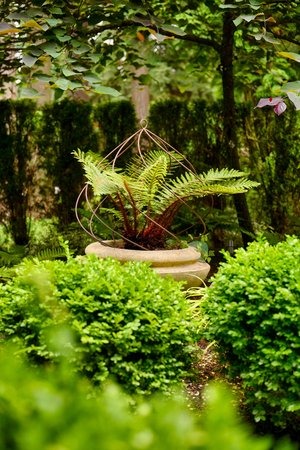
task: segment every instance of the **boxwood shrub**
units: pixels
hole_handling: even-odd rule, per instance
[[[203,302],[203,309],[209,318],[205,334],[208,339],[217,341],[219,352],[229,363],[229,376],[240,377],[245,390],[246,401],[256,421],[262,421],[266,424],[274,425],[278,428],[295,430],[300,429],[300,261],[300,239],[290,236],[285,241],[273,246],[264,240],[250,244],[247,249],[238,249],[233,257],[226,255],[226,262],[222,264],[211,285],[206,291]]]
[[[70,324],[77,337],[75,365],[80,372],[97,383],[101,383],[109,377],[113,378],[131,393],[149,393],[156,390],[167,391],[176,383],[183,378],[191,366],[196,342],[198,338],[196,331],[197,325],[191,314],[180,284],[170,279],[160,277],[144,263],[129,263],[123,264],[111,259],[101,260],[92,255],[87,257],[69,258],[68,262],[58,261],[24,262],[18,266],[15,277],[5,285],[0,286],[0,336],[5,340],[9,338],[18,342],[34,363],[51,361],[60,355],[52,348],[47,337],[50,328],[64,322]]]
[[[28,367],[21,359],[12,357],[16,350],[9,348],[5,352],[1,347],[0,358],[0,450],[84,450],[167,450],[171,449],[182,450],[274,450],[272,439],[252,436],[244,425],[240,424],[228,393],[219,387],[213,385],[207,393],[207,408],[201,419],[189,409],[185,400],[179,395],[167,397],[162,395],[156,395],[151,398],[138,399],[134,412],[130,400],[117,385],[109,383],[104,385],[102,391],[93,389],[85,380],[73,373],[71,367],[65,360],[50,369]],[[279,450],[294,450],[292,444],[287,441],[275,448]]]

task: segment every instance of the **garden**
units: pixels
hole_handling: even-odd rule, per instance
[[[0,450],[140,450],[256,450],[294,450],[300,447],[300,213],[299,140],[300,124],[299,29],[300,8],[297,2],[251,0],[116,2],[26,0],[22,2],[3,0],[0,13],[0,199]]]

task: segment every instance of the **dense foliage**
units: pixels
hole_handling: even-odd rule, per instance
[[[129,101],[118,101],[90,105],[72,100],[65,100],[37,109],[35,103],[1,101],[0,106],[1,128],[0,157],[1,195],[0,222],[12,231],[16,242],[31,241],[30,217],[43,218],[53,214],[61,226],[75,220],[74,209],[76,196],[83,183],[81,167],[70,153],[78,147],[85,151],[94,149],[104,156],[136,130],[133,106]],[[299,115],[290,109],[281,117],[276,117],[272,110],[266,111],[253,110],[252,105],[239,105],[236,111],[239,145],[243,149],[241,163],[243,169],[251,172],[251,179],[261,182],[259,186],[248,194],[251,218],[255,225],[255,230],[268,230],[280,234],[299,233],[299,178],[297,172],[299,153],[297,138],[300,128]],[[170,100],[163,102],[153,103],[150,110],[149,128],[185,155],[199,172],[222,166],[226,161],[220,151],[223,129],[220,103],[210,104],[201,101],[191,102]],[[233,238],[235,246],[240,243],[236,215],[232,210],[232,200],[223,196],[194,202],[192,215],[184,208],[177,217],[175,227],[177,235],[187,229],[191,235],[197,235],[206,231],[201,216],[212,238],[212,245],[215,251],[226,244],[225,240]],[[67,239],[73,241],[75,235],[73,229]],[[127,151],[123,156],[122,165],[126,165]],[[199,215],[196,221],[194,211]]]
[[[55,216],[61,228],[75,221],[74,207],[77,196],[83,184],[83,172],[71,153],[75,148],[80,148],[84,151],[92,150],[104,153],[113,148],[119,139],[124,140],[135,129],[135,120],[133,107],[130,102],[118,102],[110,107],[100,104],[93,107],[90,103],[67,99],[40,107],[34,101],[26,100],[13,101],[9,100],[0,100],[0,197],[2,203],[0,209],[0,221],[10,232],[16,244],[27,245],[31,239],[31,218]]]
[[[184,450],[213,450],[239,448],[239,450],[270,450],[272,446],[272,439],[254,437],[239,421],[232,405],[232,400],[228,393],[219,387],[212,387],[206,392],[207,406],[201,420],[189,410],[186,401],[178,395],[169,399],[160,395],[148,400],[139,400],[133,413],[130,400],[117,386],[108,383],[100,393],[94,390],[91,396],[91,388],[85,381],[74,374],[71,367],[64,359],[58,367],[39,370],[28,367],[21,359],[10,356],[16,350],[9,347],[5,352],[2,347],[0,358],[1,369],[0,376],[0,450],[46,450],[52,448],[60,448],[66,450],[80,450],[85,449],[96,450],[111,449],[134,450],[167,450],[171,449]],[[279,450],[291,450],[292,446],[288,441],[275,448]],[[62,337],[60,345],[65,343]]]
[[[221,90],[221,70],[217,70],[224,51],[225,40],[231,36],[225,36],[223,26],[227,16],[234,27],[235,51],[238,55],[234,62],[239,85],[254,91],[255,87],[261,83],[264,76],[277,83],[285,79],[281,72],[281,61],[277,56],[278,71],[269,70],[268,65],[273,59],[270,50],[275,42],[278,46],[284,42],[284,49],[292,51],[299,42],[299,31],[297,27],[299,8],[296,2],[279,1],[266,3],[262,1],[238,2],[206,0],[200,3],[193,0],[162,1],[132,1],[127,4],[122,1],[98,5],[89,1],[59,1],[54,5],[36,0],[17,1],[3,0],[0,13],[1,29],[0,47],[3,63],[0,74],[0,86],[5,80],[23,79],[27,95],[34,95],[34,79],[57,91],[74,90],[79,88],[98,93],[117,95],[117,91],[103,85],[120,87],[126,76],[135,77],[135,68],[146,64],[150,69],[143,81],[151,85],[152,90],[160,89],[160,95],[169,92],[176,95],[201,93],[205,96],[213,96]],[[246,63],[252,70],[245,70]]]
[[[118,101],[102,102],[94,104],[93,113],[94,121],[99,129],[100,150],[102,155],[106,155],[119,145],[123,140],[133,134],[136,130],[137,122],[134,108],[131,102],[127,100],[116,100]],[[124,155],[124,164],[126,160],[126,155]]]
[[[35,103],[31,101],[16,101],[0,100],[0,159],[0,194],[1,202],[0,215],[4,215],[8,221],[6,222],[17,245],[24,245],[28,244],[29,236],[27,221],[32,205],[31,201],[37,174],[39,169],[39,165],[36,160],[36,150],[35,146],[36,132],[36,111],[37,107]]]
[[[66,263],[62,261],[48,261],[36,263],[25,262],[16,269],[16,276],[0,289],[0,332],[3,339],[11,338],[19,343],[34,362],[44,362],[55,359],[55,353],[47,346],[47,331],[59,323],[68,323],[76,333],[78,341],[75,352],[77,369],[96,383],[100,383],[112,376],[129,392],[148,393],[158,390],[167,391],[187,373],[193,360],[194,344],[197,340],[196,323],[192,320],[190,311],[179,284],[170,279],[162,279],[151,269],[145,265],[136,263],[121,264],[114,260],[101,260],[92,256],[76,259],[70,258]]]
[[[220,268],[204,298],[203,307],[208,317],[207,338],[217,341],[219,352],[229,363],[229,376],[240,377],[244,388],[246,401],[255,420],[274,424],[280,428],[299,430],[300,420],[299,390],[300,374],[300,344],[299,339],[300,301],[300,240],[295,237],[287,237],[286,241],[273,246],[264,241],[252,243],[247,250],[238,249],[234,257],[226,256],[226,261]]]
[[[74,149],[80,147],[82,151],[95,150],[98,148],[97,134],[92,119],[92,105],[87,102],[83,102],[68,99],[43,106],[41,117],[38,143],[40,156],[43,160],[44,165],[52,191],[48,195],[55,192],[53,213],[59,218],[62,225],[66,225],[75,221],[74,207],[77,196],[80,191],[83,181],[83,172],[77,167],[71,154]]]
[[[225,166],[239,171],[241,167],[237,143],[236,118],[235,114],[237,77],[241,88],[239,92],[243,101],[248,97],[251,101],[258,85],[266,73],[271,72],[274,56],[272,45],[276,43],[291,53],[296,52],[299,44],[299,33],[296,25],[299,15],[299,8],[295,2],[273,2],[251,1],[247,3],[227,0],[197,2],[193,0],[164,2],[153,0],[149,2],[140,1],[107,3],[98,5],[89,1],[60,1],[55,5],[37,0],[28,0],[21,2],[4,0],[1,12],[1,33],[0,48],[3,62],[0,83],[8,79],[25,80],[26,95],[40,95],[33,87],[32,79],[37,79],[60,96],[65,92],[84,89],[89,93],[118,95],[112,84],[127,96],[132,82],[139,78],[139,82],[158,85],[160,91],[168,88],[171,95],[185,93],[211,99],[222,98],[223,130],[220,150],[227,162]],[[233,200],[244,246],[251,240],[254,231],[245,194],[241,193],[235,196]],[[277,69],[271,76],[279,86],[286,81],[297,77],[290,60],[276,59]],[[288,92],[289,97],[297,100],[298,87],[295,92]],[[140,78],[137,71],[141,66],[145,69]],[[160,80],[165,80],[162,88]],[[124,79],[131,81],[124,84]]]

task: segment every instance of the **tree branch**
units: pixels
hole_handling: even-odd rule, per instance
[[[153,24],[145,26],[149,29],[159,33],[164,36],[192,42],[213,48],[215,51],[219,53],[222,47],[215,41],[211,39],[199,37],[195,35],[189,34],[180,35],[172,32],[163,30],[163,28],[160,28]],[[91,31],[87,32],[87,35],[92,35],[94,36],[106,30],[121,29],[132,27],[138,27],[142,25],[135,21],[127,20],[119,23],[102,25],[97,27],[94,27]]]
[[[281,33],[274,32],[272,29],[272,33],[274,37],[280,40],[283,40],[287,42],[292,43],[298,46],[300,46],[300,41],[293,38],[289,36],[280,34]]]

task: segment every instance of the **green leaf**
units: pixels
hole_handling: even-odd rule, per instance
[[[79,65],[73,65],[72,67],[74,68],[72,69],[78,72],[84,72],[88,70],[86,67]]]
[[[235,9],[236,7],[236,5],[232,4],[223,4],[218,6],[222,9]]]
[[[261,6],[262,2],[259,0],[250,0],[249,5],[252,9],[257,10],[261,8]]]
[[[263,34],[262,37],[265,41],[273,44],[278,44],[279,42],[279,40],[275,38],[274,37],[272,33],[267,32]]]
[[[62,71],[62,72],[65,77],[74,76],[72,75],[77,75],[77,73],[72,70],[71,70],[67,68],[63,68]]]
[[[243,21],[243,20],[249,23],[250,22],[256,19],[257,16],[262,14],[254,14],[250,15],[251,14],[247,15],[241,15],[239,16],[234,20],[233,21],[236,27],[237,26]]]
[[[76,39],[72,39],[71,42],[72,46],[76,48],[80,47],[81,46],[81,42],[80,41]]]
[[[29,18],[29,16],[25,13],[17,12],[13,12],[15,13],[12,13],[7,16],[9,19],[16,20],[28,20]]]
[[[256,41],[259,41],[263,38],[264,34],[262,33],[257,33],[253,35]]]
[[[66,42],[72,39],[71,36],[67,35],[64,30],[60,30],[60,29],[58,30],[54,30],[54,33],[57,38],[60,42]]]
[[[93,73],[88,73],[83,76],[83,79],[87,81],[92,84],[97,84],[101,82],[98,75],[97,75]]]
[[[49,82],[53,81],[53,78],[51,76],[44,74],[38,74],[37,76],[36,74],[36,79],[38,79],[40,81],[45,82]]]
[[[115,97],[122,95],[120,93],[120,92],[113,88],[108,87],[104,86],[96,86],[98,87],[93,87],[93,92],[100,94],[104,94],[109,95]]]
[[[243,22],[243,18],[241,14],[240,16],[239,16],[235,19],[233,21],[234,25],[237,27]]]
[[[288,52],[280,51],[276,53],[280,56],[282,56],[286,58],[291,59],[295,61],[300,62],[300,54],[295,53],[291,52]]]
[[[148,19],[143,19],[135,15],[130,18],[133,22],[139,23],[147,27],[148,26],[154,25],[153,24],[153,22],[147,18]]]
[[[297,403],[296,403],[288,405],[287,410],[287,411],[291,412],[298,411],[300,410],[300,402],[299,402]]]
[[[97,53],[91,53],[93,54],[89,54],[88,56],[90,60],[94,63],[98,63],[101,57],[101,54]]]
[[[54,87],[56,87],[62,90],[67,90],[69,89],[69,85],[70,83],[68,79],[64,78],[60,78],[55,81]]]
[[[285,83],[282,87],[282,89],[284,92],[288,92],[288,91],[297,93],[298,92],[300,91],[300,79],[299,81],[289,82]]]
[[[32,67],[38,59],[38,58],[28,54],[24,54],[22,57],[22,62],[28,67]]]
[[[56,58],[60,55],[59,50],[60,50],[58,46],[54,43],[48,42],[49,43],[42,44],[41,47],[44,51],[46,53],[51,56],[51,57]]]
[[[54,27],[61,24],[62,22],[62,20],[60,19],[51,18],[47,18],[46,21],[51,27]]]
[[[43,17],[44,15],[44,14],[43,10],[37,7],[33,7],[28,9],[27,10],[26,12],[28,16],[33,17]]]
[[[160,28],[163,30],[179,36],[183,36],[186,35],[185,31],[182,30],[176,26],[170,25],[164,25]]]
[[[32,88],[21,88],[19,94],[21,98],[34,98],[39,96],[41,94],[38,91]]]
[[[84,53],[86,53],[90,51],[91,51],[91,47],[87,45],[80,45],[78,48],[76,45],[76,49],[73,49],[73,51],[76,55],[80,55]]]
[[[296,110],[300,110],[300,95],[292,92],[287,92],[288,97],[292,102],[294,105],[296,109]]]
[[[56,87],[64,91],[67,90],[73,90],[82,87],[81,83],[73,82],[65,78],[57,78],[59,79],[55,80],[55,85],[54,83],[53,87]]]
[[[63,15],[64,13],[61,8],[57,7],[53,7],[48,10],[54,15]]]

